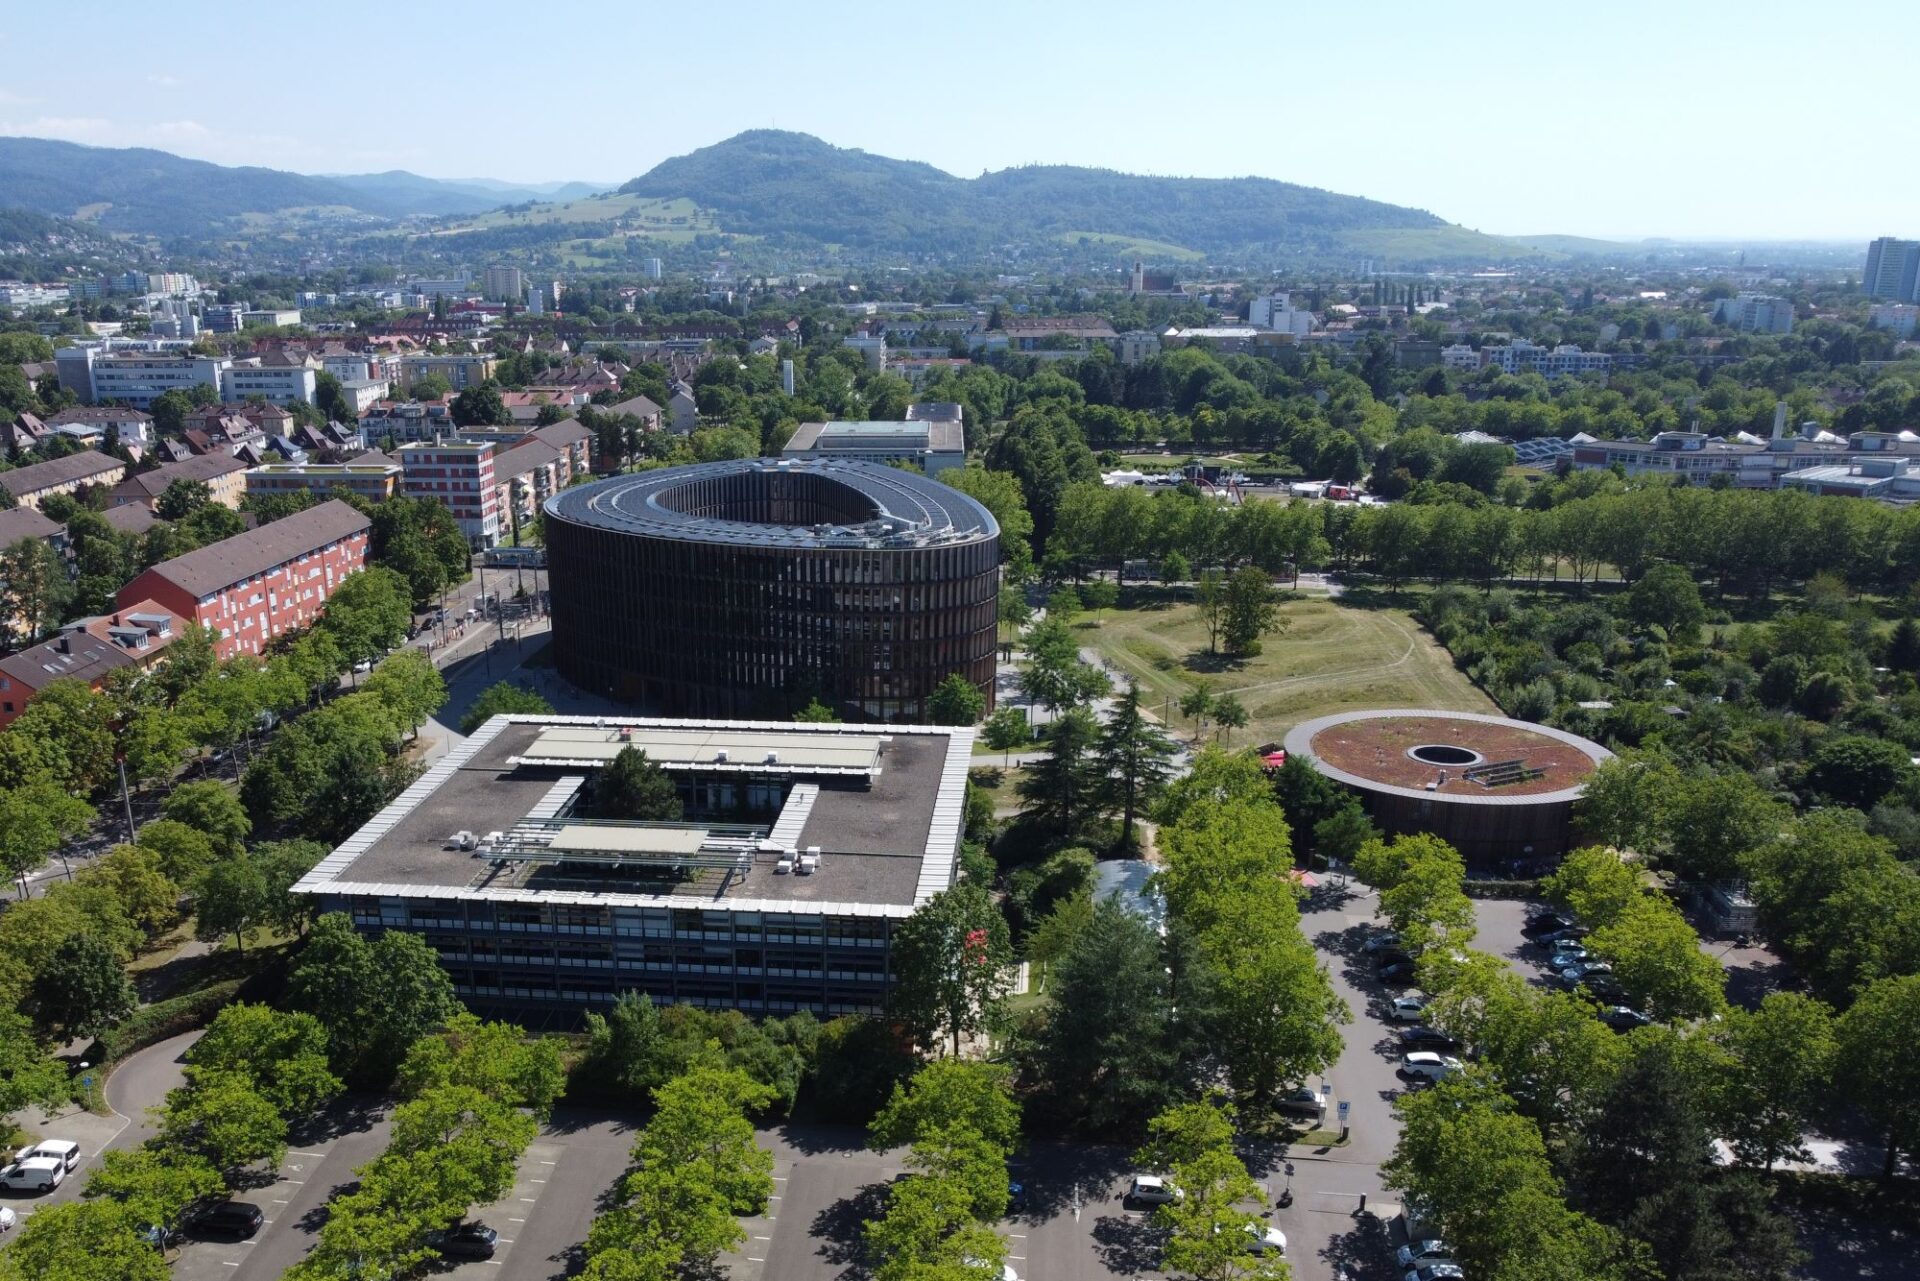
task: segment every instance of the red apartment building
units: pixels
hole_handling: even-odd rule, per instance
[[[495,446],[490,442],[449,442],[405,444],[395,451],[402,468],[402,493],[411,498],[435,498],[447,506],[473,549],[482,550],[495,546],[502,532],[495,466]]]
[[[163,658],[167,646],[179,636],[182,625],[175,616],[152,601],[140,601],[115,613],[69,623],[59,634],[46,641],[0,659],[0,730],[11,724],[34,697],[57,679],[80,679],[97,691],[112,672],[128,666],[151,667]]]
[[[370,520],[343,502],[334,500],[156,565],[136,577],[118,592],[120,604],[150,600],[191,622],[211,628],[217,636],[216,651],[220,658],[261,653],[276,636],[314,621],[338,584],[365,566]]]

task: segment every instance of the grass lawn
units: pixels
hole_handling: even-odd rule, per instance
[[[1169,604],[1109,612],[1103,625],[1078,628],[1082,643],[1104,653],[1118,670],[1140,682],[1144,700],[1157,712],[1200,684],[1238,697],[1250,713],[1249,727],[1234,733],[1229,745],[1242,746],[1279,740],[1295,723],[1343,710],[1378,706],[1497,712],[1495,705],[1455,669],[1448,654],[1402,609],[1351,607],[1321,596],[1290,599],[1280,607],[1288,629],[1266,639],[1264,653],[1244,661],[1207,654],[1206,632],[1195,605]],[[1170,724],[1188,733],[1194,728],[1173,707]]]

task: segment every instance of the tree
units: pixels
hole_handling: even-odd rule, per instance
[[[986,697],[977,685],[961,673],[955,672],[949,674],[936,688],[927,701],[927,717],[930,724],[940,725],[965,726],[977,723],[985,709]]]
[[[1891,1180],[1902,1156],[1920,1152],[1920,1060],[1912,1051],[1920,1041],[1920,975],[1882,979],[1867,986],[1835,1025],[1836,1075],[1844,1094],[1881,1127],[1886,1148],[1882,1175]]]
[[[139,847],[151,851],[158,857],[162,873],[177,885],[191,885],[217,857],[213,844],[204,833],[183,823],[168,819],[157,819],[145,824],[139,831]]]
[[[606,1016],[590,1011],[586,1016],[588,1047],[578,1070],[585,1079],[633,1092],[650,1087],[662,1079],[657,1057],[661,1035],[659,1013],[646,992],[627,991],[619,995]]]
[[[1005,705],[998,708],[988,717],[983,727],[983,740],[990,749],[1009,754],[1014,748],[1024,746],[1032,740],[1032,730],[1028,720],[1021,708],[1011,705]]]
[[[840,717],[832,708],[824,704],[817,697],[810,699],[808,704],[795,714],[794,719],[796,723],[811,724],[833,724],[840,723]]]
[[[1612,964],[1615,979],[1639,1008],[1661,1020],[1704,1018],[1719,1012],[1724,1005],[1725,970],[1716,958],[1700,950],[1698,935],[1667,899],[1638,898],[1611,923],[1595,929],[1586,941],[1588,948]]]
[[[438,374],[427,374],[414,379],[405,389],[410,398],[420,401],[438,400],[447,396],[452,390],[450,382],[443,376]]]
[[[1833,1012],[1819,1000],[1792,992],[1769,993],[1753,1013],[1731,1008],[1717,1034],[1727,1052],[1732,1069],[1722,1078],[1723,1098],[1718,1126],[1741,1160],[1771,1169],[1778,1160],[1799,1158],[1805,1153],[1802,1139],[1827,1105],[1836,1047]]]
[[[703,1066],[668,1081],[655,1091],[655,1114],[633,1146],[633,1172],[622,1182],[620,1203],[594,1220],[587,1239],[588,1277],[607,1281],[676,1276],[688,1265],[707,1263],[746,1240],[737,1216],[763,1213],[773,1192],[772,1154],[758,1145],[748,1111],[765,1105],[772,1093],[739,1071]]]
[[[248,934],[262,926],[268,910],[267,886],[262,870],[245,853],[218,858],[202,875],[194,887],[196,907],[196,937],[203,941],[213,942],[231,933],[238,951],[244,951]]]
[[[1629,591],[1627,601],[1628,616],[1643,626],[1659,626],[1676,640],[1690,640],[1706,620],[1706,610],[1691,573],[1680,565],[1663,562],[1651,566]]]
[[[409,649],[389,656],[364,682],[364,691],[386,704],[395,714],[397,720],[408,727],[411,735],[417,736],[418,726],[445,706],[448,695],[445,680],[427,655],[417,650]]]
[[[1215,702],[1212,692],[1205,685],[1197,685],[1182,695],[1176,706],[1182,714],[1195,721],[1195,737],[1197,741],[1204,728],[1204,721],[1214,712]]]
[[[35,640],[58,625],[72,593],[64,562],[47,541],[36,538],[23,538],[0,552],[0,630],[19,647]]]
[[[224,1007],[198,1041],[187,1052],[187,1062],[198,1073],[215,1076],[230,1074],[244,1079],[283,1116],[308,1117],[344,1088],[327,1063],[327,1030],[310,1014],[281,1012],[264,1005],[242,1003]]]
[[[184,520],[211,503],[211,491],[206,482],[183,479],[172,480],[155,503],[154,512],[159,519],[171,522]]]
[[[1080,595],[1072,585],[1066,584],[1055,589],[1047,598],[1046,609],[1048,617],[1069,625],[1082,611],[1083,605]]]
[[[286,936],[304,935],[311,922],[317,901],[313,896],[292,893],[293,887],[332,850],[327,844],[308,840],[291,839],[258,844],[251,852],[250,858],[260,874],[264,892],[260,917],[262,923]]]
[[[70,1098],[71,1089],[66,1068],[42,1047],[27,1016],[16,1009],[0,1009],[0,1119],[4,1119],[32,1104],[51,1109]]]
[[[592,810],[597,817],[634,821],[678,821],[682,814],[682,805],[672,779],[641,750],[628,746],[622,748],[593,781]]]
[[[1142,712],[1138,685],[1129,681],[1123,694],[1116,700],[1100,735],[1098,755],[1106,770],[1103,804],[1107,809],[1120,811],[1122,827],[1121,843],[1130,847],[1134,841],[1134,820],[1138,812],[1153,805],[1171,772],[1170,760],[1176,750],[1174,744]]]
[[[1026,643],[1027,664],[1020,677],[1022,692],[1030,701],[1044,706],[1057,715],[1065,708],[1078,706],[1106,693],[1111,684],[1104,672],[1081,661],[1078,643],[1064,622],[1052,615],[1028,631]]]
[[[1164,1103],[1177,1087],[1170,977],[1159,936],[1145,920],[1109,898],[1091,904],[1048,970],[1048,988],[1053,1000],[1033,1045],[1033,1065],[1055,1113],[1099,1133],[1137,1131],[1142,1119]],[[1029,941],[1029,953],[1039,948],[1044,925]]]
[[[971,1130],[1005,1153],[1013,1150],[1020,1140],[1021,1110],[1012,1093],[1012,1073],[1002,1065],[953,1059],[934,1060],[919,1069],[909,1081],[896,1085],[886,1105],[874,1116],[869,1126],[869,1144],[876,1152],[912,1144],[961,1126]]]
[[[1147,1144],[1135,1157],[1136,1162],[1164,1172],[1183,1195],[1157,1209],[1154,1220],[1168,1233],[1163,1265],[1167,1271],[1189,1275],[1203,1281],[1235,1281],[1240,1278],[1269,1278],[1280,1281],[1290,1275],[1283,1260],[1254,1253],[1254,1245],[1267,1226],[1258,1211],[1266,1205],[1265,1193],[1233,1150],[1232,1108],[1210,1100],[1177,1105],[1151,1119]]]
[[[17,880],[43,867],[49,856],[62,848],[66,842],[86,831],[97,816],[93,808],[51,782],[39,781],[0,791],[0,865],[10,880]]]
[[[952,1054],[960,1055],[962,1035],[979,1036],[997,1025],[1012,984],[1012,954],[1006,924],[986,890],[965,881],[936,894],[899,925],[892,948],[896,982],[889,1010],[912,1030],[921,1042],[930,1044],[937,1035],[950,1038]]]
[[[333,913],[319,918],[287,979],[287,1005],[315,1016],[327,1030],[330,1062],[339,1075],[369,1084],[385,1085],[417,1038],[445,1023],[460,1006],[432,947],[417,935],[391,930],[371,942],[362,937],[345,914]]]
[[[1337,1026],[1351,1019],[1349,1009],[1333,989],[1312,945],[1302,934],[1291,892],[1277,884],[1222,899],[1215,922],[1198,939],[1210,978],[1209,1038],[1234,1088],[1243,1099],[1264,1101],[1280,1088],[1322,1072],[1338,1058],[1343,1044]]]
[[[501,681],[482,691],[469,706],[458,725],[462,735],[471,735],[488,720],[497,715],[533,715],[550,714],[555,710],[544,696],[508,681]]]
[[[1245,566],[1233,573],[1224,584],[1222,617],[1219,624],[1219,634],[1229,654],[1239,657],[1250,657],[1260,654],[1262,647],[1262,637],[1284,626],[1274,590],[1266,573],[1255,566]]]
[[[135,1224],[174,1228],[190,1205],[223,1192],[225,1184],[217,1170],[198,1154],[152,1145],[129,1149],[110,1149],[100,1153],[100,1165],[87,1181],[82,1193],[87,1199],[105,1198],[124,1206]]]
[[[1666,816],[1682,778],[1665,760],[1627,753],[1604,762],[1587,778],[1579,805],[1580,825],[1598,841],[1622,850],[1652,852],[1666,829]]]
[[[1202,570],[1196,581],[1195,598],[1200,616],[1208,631],[1208,649],[1211,654],[1219,652],[1219,640],[1227,619],[1228,603],[1228,578],[1224,571],[1217,569]]]
[[[431,1092],[451,1088],[473,1089],[511,1108],[525,1108],[544,1121],[567,1081],[559,1037],[546,1036],[531,1041],[523,1029],[511,1023],[485,1021],[464,1010],[452,1016],[445,1028],[415,1041],[399,1073],[399,1091],[405,1096],[419,1098]]]
[[[1915,774],[1908,750],[1897,742],[1861,735],[1838,734],[1821,739],[1809,757],[1808,784],[1837,803],[1866,811]]]
[[[1211,713],[1216,725],[1223,735],[1235,729],[1243,728],[1249,723],[1250,717],[1246,707],[1234,694],[1221,694],[1213,699]]]
[[[188,1085],[169,1092],[157,1140],[161,1147],[197,1155],[218,1171],[230,1173],[257,1162],[277,1163],[286,1151],[287,1121],[273,1103],[257,1091],[247,1075],[236,1072],[197,1070],[190,1073]]]
[[[84,680],[68,677],[52,681],[24,708],[0,739],[0,787],[18,787],[27,783],[48,781],[75,795],[89,795],[115,777],[114,742],[109,702],[95,694]]]
[[[131,1014],[137,1003],[136,995],[122,968],[122,959],[114,949],[93,933],[70,935],[48,956],[34,978],[33,999],[41,1025],[60,1029],[67,1038],[96,1038]]]
[[[497,385],[490,380],[468,388],[455,397],[450,405],[449,411],[455,424],[462,427],[508,425],[513,421]]]
[[[169,1281],[172,1271],[164,1256],[140,1234],[146,1222],[136,1216],[132,1208],[107,1199],[46,1205],[27,1219],[15,1240],[0,1256],[0,1281]]]
[[[1026,806],[1023,815],[1052,832],[1067,838],[1078,834],[1093,816],[1106,783],[1105,765],[1096,753],[1101,731],[1091,712],[1074,706],[1052,723],[1042,759],[1031,766],[1016,788]]]

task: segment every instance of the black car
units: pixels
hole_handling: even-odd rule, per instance
[[[1323,1101],[1314,1087],[1302,1085],[1280,1096],[1275,1103],[1276,1109],[1287,1114],[1318,1118],[1322,1111]]]
[[[257,1232],[264,1219],[263,1211],[257,1205],[233,1200],[223,1200],[208,1205],[191,1214],[186,1222],[195,1235],[206,1237],[219,1237],[237,1240],[249,1238]]]
[[[1623,1005],[1612,1005],[1603,1010],[1599,1016],[1601,1022],[1616,1032],[1626,1032],[1651,1024],[1652,1020],[1647,1014]]]
[[[1583,926],[1572,926],[1537,937],[1534,941],[1539,945],[1550,948],[1565,943],[1578,943],[1587,938],[1591,932]]]
[[[476,1260],[485,1260],[493,1257],[498,1236],[497,1230],[477,1222],[462,1222],[448,1229],[427,1234],[427,1243],[445,1258]]]
[[[1548,911],[1535,914],[1526,921],[1522,928],[1523,936],[1533,939],[1577,926],[1578,922],[1570,916],[1559,912]]]
[[[1381,966],[1403,962],[1411,962],[1413,958],[1410,952],[1398,946],[1389,946],[1376,951],[1373,955],[1376,965]]]
[[[1399,1037],[1403,1050],[1430,1050],[1445,1053],[1457,1053],[1461,1048],[1461,1042],[1443,1031],[1426,1025],[1418,1025],[1400,1030]]]
[[[1394,982],[1414,978],[1416,969],[1412,960],[1400,960],[1381,965],[1377,971],[1377,976],[1381,981]]]
[[[1626,1004],[1629,998],[1627,992],[1610,974],[1596,973],[1586,977],[1577,986],[1583,990],[1584,994],[1605,1005],[1619,1005]]]

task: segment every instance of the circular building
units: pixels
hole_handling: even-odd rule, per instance
[[[1570,846],[1571,810],[1591,772],[1613,754],[1597,744],[1562,730],[1502,717],[1475,713],[1392,709],[1343,713],[1302,723],[1286,734],[1285,750],[1359,794],[1375,824],[1387,833],[1430,832],[1450,842],[1471,862],[1486,864],[1560,856]]]
[[[723,718],[788,717],[816,697],[849,720],[922,720],[927,698],[948,675],[960,672],[991,700],[994,692],[999,551],[997,522],[977,500],[917,473],[861,461],[754,459],[655,470],[570,488],[545,501],[554,655],[560,673],[578,686],[671,714]]]

